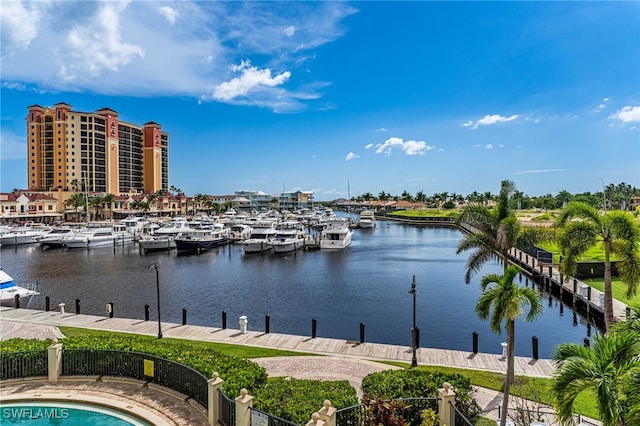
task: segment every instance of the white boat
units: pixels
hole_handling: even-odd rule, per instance
[[[344,249],[350,245],[352,241],[352,230],[350,229],[348,220],[343,218],[336,218],[338,217],[327,220],[326,225],[321,233],[320,240],[320,249]]]
[[[143,231],[146,225],[151,222],[146,218],[137,216],[130,216],[125,219],[120,220],[119,223],[125,226],[125,228],[131,235],[135,236],[143,234]]]
[[[77,248],[90,248],[106,246],[120,245],[133,241],[133,236],[127,231],[125,226],[120,224],[104,222],[106,223],[91,223],[88,227],[73,235],[64,239],[65,246],[70,249]]]
[[[230,240],[235,243],[241,243],[251,237],[252,227],[246,224],[240,223],[236,223],[230,227]]]
[[[50,248],[59,248],[64,247],[64,239],[69,237],[78,231],[78,229],[75,229],[69,226],[59,226],[53,228],[41,238],[37,241],[43,250]]]
[[[276,233],[272,240],[272,244],[274,253],[282,253],[295,251],[304,247],[305,238],[306,236],[303,228],[303,224],[297,221],[287,221],[276,224]]]
[[[20,308],[27,308],[33,296],[40,294],[37,290],[38,285],[36,283],[32,285],[20,286],[16,285],[13,278],[0,269],[0,306],[15,307],[16,295],[19,299],[19,304]]]
[[[140,238],[139,243],[140,248],[146,252],[151,251],[171,250],[176,248],[175,239],[180,233],[191,231],[190,223],[185,219],[175,219],[166,223],[159,228],[151,235],[144,235]]]
[[[18,227],[0,226],[0,246],[10,246],[36,243],[43,235],[43,231],[39,230],[33,230],[28,227]]]
[[[358,223],[358,227],[364,229],[369,229],[375,227],[375,219],[374,212],[370,210],[363,210],[360,214],[359,222]]]
[[[181,233],[176,237],[174,239],[178,253],[197,252],[205,251],[213,248],[227,244],[229,241],[229,230],[223,224],[218,224],[210,228],[191,229]]]
[[[264,221],[259,221],[251,222],[252,231],[250,237],[243,242],[244,253],[260,253],[273,249],[272,240],[276,233],[275,227],[276,221],[266,220]]]

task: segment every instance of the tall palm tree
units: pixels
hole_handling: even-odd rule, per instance
[[[553,359],[556,364],[556,371],[552,388],[557,417],[565,425],[573,425],[573,405],[577,396],[584,392],[590,392],[595,396],[598,413],[603,426],[628,426],[640,424],[640,336],[635,333],[609,333],[603,335],[597,334],[589,347],[575,343],[567,343],[559,345],[554,352]]]
[[[465,283],[470,283],[472,274],[479,271],[484,264],[497,256],[501,258],[504,264],[505,272],[508,265],[508,258],[509,250],[514,247],[528,247],[539,241],[549,238],[549,231],[541,227],[522,227],[510,208],[511,196],[515,187],[512,181],[504,180],[501,184],[501,189],[497,199],[497,206],[492,210],[480,205],[468,205],[463,208],[458,218],[458,223],[469,223],[474,229],[469,233],[464,235],[457,248],[457,254],[467,250],[474,250],[467,262],[467,270],[465,276]]]
[[[604,253],[604,300],[605,330],[609,331],[613,323],[613,308],[611,262],[611,257],[614,253],[618,259],[617,267],[621,281],[627,285],[626,297],[631,298],[636,294],[640,278],[640,255],[638,251],[640,232],[631,214],[623,211],[610,211],[602,214],[592,207],[584,203],[578,202],[569,202],[558,218],[556,223],[559,229],[558,243],[562,252],[561,269],[565,275],[572,276],[576,273],[578,257],[588,249],[598,244],[602,246]],[[571,220],[575,218],[580,220]]]
[[[503,392],[504,392],[501,416],[501,426],[505,426],[507,417],[508,402],[510,391],[510,386],[514,381],[515,339],[515,320],[524,316],[524,310],[527,305],[529,309],[525,318],[527,322],[535,320],[543,311],[543,307],[540,294],[532,287],[520,287],[513,281],[520,271],[515,265],[511,265],[506,268],[504,275],[492,274],[485,275],[481,280],[482,292],[475,308],[478,317],[483,320],[490,319],[490,326],[493,332],[501,335],[502,323],[505,322],[507,337],[507,373]]]
[[[113,215],[113,203],[115,199],[115,195],[111,193],[107,193],[103,198],[102,196],[102,204],[107,206],[109,210],[109,214],[112,219]]]

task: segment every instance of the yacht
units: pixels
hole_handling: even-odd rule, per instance
[[[78,232],[78,229],[75,229],[69,226],[56,226],[51,229],[51,231],[46,234],[38,240],[38,242],[42,249],[45,250],[51,248],[59,248],[64,247],[64,240]]]
[[[344,249],[350,245],[352,241],[352,230],[350,229],[348,220],[344,218],[336,218],[328,219],[324,228],[321,233],[320,240],[320,249]]]
[[[370,210],[363,210],[360,214],[359,222],[358,223],[358,227],[364,229],[369,229],[375,227],[375,219],[374,212]]]
[[[192,230],[191,226],[187,220],[183,218],[175,219],[162,225],[160,228],[156,229],[152,235],[144,235],[140,237],[139,244],[140,248],[145,252],[154,251],[171,250],[176,248],[175,239],[180,233],[188,232]]]
[[[34,230],[29,227],[18,227],[0,226],[0,246],[10,246],[36,243],[42,236],[44,232],[43,230]]]
[[[247,239],[251,237],[252,229],[250,225],[242,223],[236,223],[230,227],[230,238],[232,242],[237,243],[243,243]]]
[[[276,225],[276,233],[272,240],[272,244],[274,253],[292,252],[304,247],[305,239],[304,225],[298,221],[284,221]]]
[[[79,248],[90,248],[117,245],[133,241],[133,236],[126,230],[126,226],[117,223],[109,222],[97,222],[95,223],[89,223],[87,227],[79,232],[69,237],[64,239],[64,244],[68,249]]]
[[[19,298],[19,306],[22,308],[27,308],[33,296],[40,294],[38,291],[38,282],[31,285],[20,286],[16,285],[12,277],[0,269],[0,306],[15,307],[16,297]]]
[[[252,231],[250,237],[243,242],[244,252],[247,253],[261,253],[273,249],[272,240],[276,233],[276,222],[271,220],[264,220],[262,221],[256,221],[251,223]]]
[[[223,224],[217,224],[209,228],[195,228],[181,233],[177,236],[174,239],[176,247],[178,253],[197,252],[205,251],[213,248],[227,244],[229,241],[229,230]]]

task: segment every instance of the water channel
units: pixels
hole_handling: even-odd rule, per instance
[[[464,281],[465,265],[469,253],[455,254],[456,247],[463,235],[459,230],[445,227],[422,227],[379,221],[372,230],[355,230],[352,245],[344,251],[311,250],[288,254],[244,254],[240,245],[227,246],[197,255],[178,256],[175,251],[143,254],[135,244],[91,249],[53,249],[42,251],[38,245],[3,247],[0,252],[0,266],[19,283],[39,281],[41,294],[32,303],[32,308],[45,309],[45,296],[49,296],[52,309],[62,302],[74,313],[75,300],[80,299],[81,313],[106,316],[105,304],[113,303],[114,316],[144,319],[144,304],[150,305],[151,320],[157,319],[156,273],[151,265],[157,264],[162,321],[181,323],[184,309],[187,313],[187,324],[222,327],[222,312],[226,310],[229,328],[238,328],[238,317],[247,315],[250,330],[261,331],[265,330],[265,316],[269,315],[271,332],[311,336],[312,318],[317,320],[317,336],[359,341],[361,323],[365,323],[365,341],[410,346],[413,311],[412,296],[408,293],[414,274],[418,291],[416,298],[417,325],[420,329],[420,346],[471,351],[473,331],[479,334],[479,352],[499,354],[506,336],[492,333],[488,323],[479,320],[474,309],[480,293],[479,278],[489,272],[502,272],[499,263],[487,264],[468,286]],[[518,321],[516,325],[516,355],[532,357],[532,335],[539,339],[539,357],[548,359],[557,343],[582,341],[596,331],[566,305],[561,310],[559,300],[541,291],[545,311],[534,323]],[[523,274],[521,285],[533,285]]]

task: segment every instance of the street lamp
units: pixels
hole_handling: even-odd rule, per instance
[[[418,293],[415,280],[415,275],[413,275],[413,282],[412,280],[411,288],[408,293],[413,295],[413,317],[412,340],[412,358],[411,367],[417,367],[417,358],[416,354],[417,346],[417,339],[416,316],[416,296]]]
[[[156,263],[155,265],[155,263],[150,266],[154,269],[155,269],[156,275],[157,298],[158,314],[158,339],[161,339],[163,337],[161,327],[160,301],[159,277],[159,270]]]

